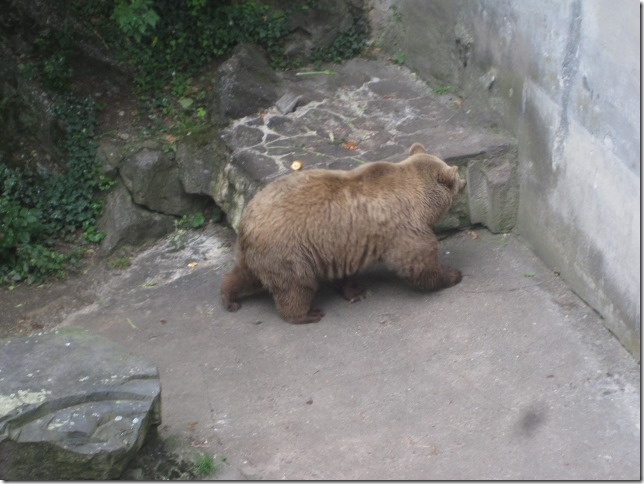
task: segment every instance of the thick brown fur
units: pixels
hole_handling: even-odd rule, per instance
[[[269,184],[250,201],[243,212],[238,232],[236,266],[222,277],[222,299],[227,310],[236,311],[241,307],[239,297],[265,287],[272,295],[281,318],[292,323],[307,323],[320,321],[325,312],[310,307],[320,281],[336,281],[344,296],[351,301],[359,300],[364,295],[351,278],[361,269],[380,261],[415,288],[428,291],[449,287],[461,281],[461,271],[443,269],[438,258],[438,242],[431,227],[448,209],[466,185],[455,168],[427,152],[422,145],[415,143],[410,149],[410,156],[400,163],[380,162],[369,163],[349,171],[333,170],[311,170],[289,174]]]

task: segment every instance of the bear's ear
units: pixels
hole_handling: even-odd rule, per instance
[[[444,185],[450,189],[450,190],[454,190],[455,186],[457,186],[459,180],[458,177],[458,168],[455,166],[447,166],[441,170],[438,175],[438,182]]]
[[[412,155],[419,153],[427,153],[426,149],[425,148],[422,144],[418,143],[415,143],[410,147],[409,154]]]

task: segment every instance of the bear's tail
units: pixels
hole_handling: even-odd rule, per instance
[[[238,261],[234,268],[223,276],[221,290],[221,294],[224,306],[228,311],[233,312],[237,311],[242,306],[238,298],[243,295],[258,291],[262,286],[260,281],[243,262]]]

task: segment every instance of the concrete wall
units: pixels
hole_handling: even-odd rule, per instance
[[[573,289],[604,317],[605,324],[638,359],[640,351],[640,47],[639,32],[640,8],[638,0],[366,0],[375,43],[390,54],[405,54],[406,64],[429,82],[450,83],[464,98],[463,108],[486,123],[497,123],[515,133],[519,144],[520,197],[516,231],[553,270],[558,271]]]

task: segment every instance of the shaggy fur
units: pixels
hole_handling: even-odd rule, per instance
[[[238,231],[236,266],[222,277],[222,298],[227,311],[237,311],[241,306],[238,297],[265,288],[272,294],[278,311],[282,318],[292,323],[318,322],[324,315],[323,310],[310,308],[320,281],[336,281],[345,298],[351,301],[360,300],[364,294],[351,279],[359,270],[380,261],[415,288],[428,291],[449,287],[461,281],[461,271],[443,269],[438,259],[438,242],[431,227],[448,209],[465,186],[456,168],[427,153],[422,145],[415,143],[410,149],[410,156],[400,163],[372,162],[349,171],[333,170],[314,170],[292,173],[269,184],[252,199],[244,210]]]

